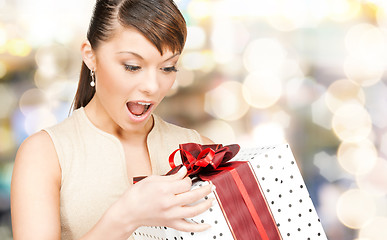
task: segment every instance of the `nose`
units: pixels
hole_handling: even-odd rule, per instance
[[[159,89],[159,83],[157,73],[155,70],[148,70],[144,76],[140,83],[140,91],[148,95],[152,95],[156,93]]]

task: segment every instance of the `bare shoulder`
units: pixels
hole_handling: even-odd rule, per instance
[[[26,149],[30,150],[34,150],[34,147],[40,147],[44,146],[49,147],[54,147],[51,139],[47,132],[42,130],[32,135],[25,139],[21,146],[20,145],[19,151],[22,150]]]
[[[40,131],[25,139],[19,148],[16,156],[15,161],[14,172],[20,170],[27,168],[31,171],[38,171],[44,169],[45,172],[53,177],[57,180],[60,179],[60,168],[57,154],[53,143],[50,136],[44,131]]]
[[[15,163],[16,164],[19,162],[23,162],[23,164],[27,164],[32,163],[35,165],[40,163],[48,164],[52,166],[59,164],[58,159],[54,145],[50,137],[47,132],[43,131],[39,131],[26,139],[24,141],[19,148],[16,156]]]
[[[21,239],[29,238],[28,235],[32,232],[36,233],[36,239],[59,239],[60,233],[59,206],[59,199],[61,179],[61,173],[59,164],[54,145],[48,133],[41,131],[27,138],[20,146],[16,155],[13,171],[11,185],[11,211],[14,239]],[[50,226],[48,228],[42,226]]]

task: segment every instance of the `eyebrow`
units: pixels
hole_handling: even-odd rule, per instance
[[[129,54],[133,55],[138,58],[142,60],[144,60],[144,59],[140,54],[130,51],[120,51],[116,53],[119,54]],[[172,59],[177,56],[181,54],[179,53],[175,53],[175,54],[168,58],[169,59],[164,60],[164,62],[168,61],[168,60]]]

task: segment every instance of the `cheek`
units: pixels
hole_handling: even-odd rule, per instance
[[[119,96],[121,92],[124,92],[126,87],[127,87],[127,84],[125,84],[125,77],[122,70],[115,68],[103,67],[98,70],[97,88],[96,90],[110,98],[115,96]]]
[[[163,80],[162,78],[162,84],[161,82],[160,87],[164,93],[164,95],[170,90],[176,80],[176,74],[173,74],[173,76],[165,76]]]

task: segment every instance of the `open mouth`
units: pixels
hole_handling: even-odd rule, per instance
[[[135,116],[138,117],[140,117],[147,113],[150,109],[152,105],[151,103],[143,102],[128,102],[127,105],[128,110]]]

